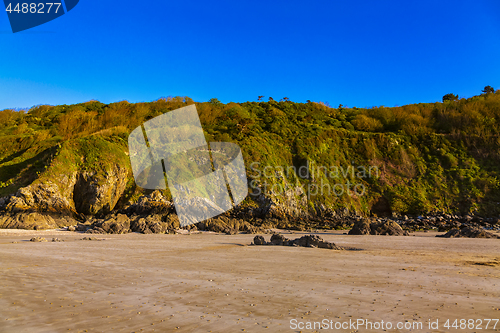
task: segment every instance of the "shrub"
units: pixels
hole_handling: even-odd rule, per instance
[[[378,120],[368,116],[361,114],[360,114],[351,122],[355,129],[360,131],[371,132],[377,132],[382,130],[383,128],[383,124]]]

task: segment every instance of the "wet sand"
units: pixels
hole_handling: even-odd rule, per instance
[[[500,318],[500,239],[451,239],[435,238],[436,233],[416,233],[408,237],[374,236],[346,236],[342,232],[318,233],[321,237],[338,245],[364,249],[360,251],[337,251],[324,249],[268,246],[248,246],[255,235],[224,235],[209,233],[185,235],[90,235],[60,231],[22,231],[0,230],[0,332],[278,332],[354,332],[353,328],[325,330],[291,329],[291,319],[305,323],[325,320],[339,322],[368,318],[372,322],[423,322],[423,329],[388,329],[387,332],[500,332],[500,323],[493,330],[491,323],[489,329],[447,329],[442,326],[446,320]],[[33,243],[28,241],[32,236],[63,238],[64,242]],[[439,329],[427,329],[428,322],[439,319]],[[96,236],[104,241],[85,241],[80,239],[87,236]],[[359,328],[358,332],[382,332],[382,330]],[[303,233],[295,233],[287,238],[300,237]]]

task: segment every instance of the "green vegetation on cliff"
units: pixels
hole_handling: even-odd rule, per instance
[[[325,208],[336,210],[343,209],[364,214],[393,212],[408,213],[424,213],[438,211],[465,213],[475,211],[485,215],[499,215],[500,209],[500,92],[489,92],[466,99],[446,98],[443,103],[423,103],[398,107],[348,108],[332,108],[320,102],[295,103],[288,100],[221,104],[216,98],[196,105],[208,142],[223,141],[238,143],[242,149],[247,168],[247,175],[256,201],[263,197],[298,211],[318,212]],[[120,191],[109,189],[113,196],[121,192],[120,197],[109,201],[118,205],[137,198],[144,191],[135,187],[128,158],[127,139],[130,132],[145,121],[166,112],[195,103],[189,98],[175,97],[152,102],[131,104],[125,101],[106,105],[96,101],[73,105],[38,106],[26,111],[0,110],[0,197],[15,193],[21,188],[33,184],[55,183],[61,192],[74,193],[65,187],[78,186],[80,178],[91,177],[96,184],[111,177],[120,177],[121,173],[112,169],[119,165],[128,172]],[[77,213],[97,213],[74,198]],[[243,205],[256,206],[249,197]]]

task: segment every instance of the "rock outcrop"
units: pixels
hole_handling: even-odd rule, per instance
[[[158,189],[150,194],[141,196],[136,202],[129,205],[124,211],[129,215],[161,215],[170,214],[176,211],[172,202],[166,199]]]
[[[316,235],[305,235],[299,238],[292,240],[285,237],[281,234],[273,234],[271,237],[270,242],[266,242],[263,236],[259,235],[254,237],[253,244],[256,245],[264,245],[287,246],[307,247],[316,248],[321,248],[338,250],[342,250],[343,248],[338,246],[333,243],[325,241],[320,237]]]
[[[307,209],[307,197],[302,187],[290,187],[285,184],[283,192],[278,194],[268,193],[266,195],[262,194],[252,197],[258,206],[250,212],[255,216],[271,218],[285,218],[294,217],[292,218],[301,217],[306,217],[309,215]]]
[[[5,214],[0,216],[0,228],[7,229],[22,229],[35,230],[54,229],[72,225],[74,225],[78,222],[70,217],[66,216],[60,216],[34,212],[22,212],[16,213]]]
[[[5,200],[8,201],[5,207],[6,212],[17,213],[29,211],[48,213],[66,214],[71,216],[76,213],[74,203],[71,197],[60,191],[60,187],[51,181],[49,181],[42,183],[36,183],[19,189],[16,194]],[[67,179],[71,187],[72,179]]]
[[[117,215],[112,215],[102,220],[96,221],[86,233],[102,233],[119,234],[130,233],[130,225],[131,223],[129,217],[123,214],[115,214]]]
[[[90,172],[85,171],[78,174],[73,191],[73,195],[74,207],[78,213],[88,215],[100,215],[110,213],[114,208],[121,197],[126,187],[128,179],[128,170],[124,167],[115,165],[104,173]]]
[[[104,174],[100,174],[84,172],[80,173],[74,172],[60,175],[57,179],[57,183],[46,179],[41,179],[30,185],[19,189],[16,194],[0,199],[0,228],[37,229],[48,229],[76,225],[74,218],[85,220],[85,215],[107,214],[112,211],[123,194],[127,181],[127,169],[116,165]]]
[[[203,231],[210,231],[223,233],[230,234],[235,234],[239,232],[247,233],[252,234],[265,231],[262,228],[255,226],[244,220],[239,218],[235,218],[228,216],[223,216],[218,217],[207,220],[196,224],[197,229]]]
[[[141,196],[135,203],[131,204],[126,208],[115,213],[109,214],[103,218],[94,218],[92,224],[80,224],[74,229],[77,231],[83,231],[89,233],[121,233],[136,232],[148,234],[153,233],[169,233],[181,228],[173,203],[165,198],[160,191],[155,191],[148,195]],[[233,217],[229,215],[222,215],[215,218],[208,219],[193,225],[186,226],[189,229],[218,232],[229,234],[235,234],[239,232],[250,233],[264,232],[263,228],[255,226],[242,218]]]
[[[371,221],[367,219],[361,219],[354,223],[353,228],[349,231],[348,235],[383,235],[402,236],[406,236],[409,234],[408,231],[403,230],[399,224],[394,221],[390,220],[382,221]]]
[[[325,241],[320,237],[316,235],[305,235],[300,238],[293,240],[291,244],[292,246],[311,247],[323,248],[328,249],[341,250],[342,248],[337,246],[333,243]]]
[[[158,233],[165,233],[170,230],[176,229],[175,223],[168,223],[172,221],[166,222],[162,221],[160,217],[156,216],[149,216],[145,217],[139,217],[132,221],[130,227],[130,231],[137,232],[145,234]]]

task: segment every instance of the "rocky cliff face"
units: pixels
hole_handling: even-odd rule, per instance
[[[258,206],[251,211],[256,216],[273,218],[296,217],[307,217],[309,214],[307,204],[307,197],[301,187],[296,187],[278,194],[271,192],[265,194],[261,193],[256,196],[251,197]]]
[[[82,218],[86,215],[106,214],[112,211],[123,194],[128,180],[128,170],[124,167],[115,164],[106,173],[86,172],[70,172],[60,175],[54,179],[47,179],[41,178],[31,185],[21,188],[13,195],[0,199],[0,228],[26,228],[31,229],[38,228],[47,229],[76,224],[73,218]],[[38,223],[34,222],[35,217],[39,219]]]
[[[114,208],[121,197],[126,187],[128,179],[128,169],[115,164],[110,170],[102,174],[95,172],[83,172],[78,174],[73,190],[72,197],[76,211],[81,214],[90,215],[98,215],[110,213]]]
[[[66,188],[66,186],[59,186],[51,181],[46,181],[48,182],[33,184],[18,190],[16,194],[7,199],[6,212],[17,213],[27,211],[31,211],[52,213],[72,215],[76,213],[74,203],[70,195],[69,191],[61,191],[60,188]],[[75,184],[75,174],[71,175],[65,175],[66,185],[70,188]]]
[[[20,212],[22,213],[11,214],[7,213],[7,214],[0,215],[0,228],[11,229],[29,229],[34,230],[53,229],[77,224],[77,221],[67,216],[46,214],[34,212]]]
[[[79,171],[60,174],[54,179],[42,179],[26,187],[19,189],[15,195],[0,199],[0,215],[4,215],[0,222],[0,228],[53,228],[75,224],[74,218],[85,221],[85,216],[102,216],[103,220],[97,220],[92,228],[96,232],[107,232],[122,233],[128,230],[146,233],[161,231],[178,227],[178,221],[173,203],[165,198],[159,191],[140,197],[137,202],[120,211],[114,209],[124,194],[130,175],[127,168],[115,164],[105,172]],[[325,218],[339,215],[322,205],[309,209],[307,197],[302,188],[287,185],[288,190],[280,193],[268,192],[250,196],[254,204],[240,206],[218,218],[212,219],[208,222],[199,225],[203,229],[226,231],[236,229],[253,230],[245,221],[253,221],[258,227],[264,223],[264,219],[275,226],[289,227],[298,222],[298,229],[308,229],[308,224],[303,222],[314,217]],[[32,213],[37,213],[36,217],[44,216],[39,223],[34,223]],[[123,216],[117,217],[118,212],[130,218],[130,221],[125,221]]]

